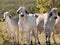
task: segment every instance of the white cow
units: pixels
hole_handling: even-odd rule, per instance
[[[31,44],[31,34],[30,33],[32,30],[34,34],[34,37],[35,37],[35,43],[37,43],[37,40],[40,41],[38,40],[38,34],[37,34],[36,18],[35,17],[30,15],[25,8],[25,7],[19,7],[19,9],[17,10],[17,13],[19,15],[19,22],[18,22],[18,26],[19,26],[19,33],[20,33],[19,35],[20,35],[19,38],[23,39],[23,37],[24,35],[22,34],[24,32],[26,33],[26,39],[27,39],[28,45],[30,45]],[[20,41],[22,41],[21,39]],[[36,40],[37,39],[37,40]]]
[[[14,16],[14,19],[10,14],[9,12],[5,12],[3,16],[3,19],[6,23],[8,36],[9,36],[9,41],[13,44],[15,45],[14,42],[18,43],[18,18],[17,20]]]
[[[37,24],[37,29],[39,33],[41,34],[41,32],[45,29],[43,27],[44,26],[44,14],[39,14],[39,16],[37,16],[36,23]],[[38,15],[38,14],[35,14],[35,15]]]

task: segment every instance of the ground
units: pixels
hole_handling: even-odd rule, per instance
[[[2,23],[4,22],[0,22],[0,45],[9,45],[8,41],[7,40],[7,35],[5,23],[6,22]],[[60,34],[56,35],[58,34],[55,34],[55,37],[57,44],[54,44],[52,37],[51,37],[50,41],[51,39],[51,44],[54,45],[60,45]],[[41,43],[41,45],[45,45],[45,35],[43,31],[40,35],[39,33],[39,39]],[[22,41],[25,42],[27,41]],[[33,39],[34,41],[34,38]]]

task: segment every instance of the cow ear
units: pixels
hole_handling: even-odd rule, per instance
[[[49,13],[49,19],[52,15],[52,12]]]
[[[28,14],[30,13],[26,10],[25,9],[26,14]]]
[[[60,11],[58,11],[58,15],[60,18]]]
[[[35,14],[35,17],[38,18],[38,15]]]
[[[20,10],[15,13],[18,15]]]

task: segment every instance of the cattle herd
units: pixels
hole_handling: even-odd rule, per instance
[[[35,39],[35,44],[34,45],[39,45],[37,44],[41,45],[40,41],[38,37],[38,33],[39,34],[43,31],[44,31],[46,39],[45,38],[46,42],[45,40],[46,44],[47,45],[51,45],[50,42],[51,33],[52,35],[54,43],[56,43],[54,35],[54,32],[55,28],[57,32],[58,31],[57,33],[60,31],[59,28],[60,30],[58,22],[59,24],[60,20],[59,22],[60,19],[60,13],[58,9],[59,8],[53,8],[49,11],[43,14],[33,13],[35,14],[30,14],[25,7],[19,7],[17,11],[16,12],[17,17],[12,17],[12,15],[8,12],[4,12],[3,17],[3,21],[7,22],[6,23],[7,30],[8,36],[9,41],[11,45],[19,45],[19,44],[23,45],[22,41],[24,40],[24,33],[26,33],[25,37],[26,36],[27,45],[33,45],[32,37],[31,35],[33,35]],[[57,25],[57,26],[56,27],[56,25]],[[58,28],[58,29],[57,30],[57,28]]]

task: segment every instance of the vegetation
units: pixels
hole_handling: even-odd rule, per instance
[[[37,0],[36,3],[36,8],[40,10],[39,11],[40,13],[44,13],[50,10],[51,8],[56,7],[60,10],[60,0]]]
[[[5,11],[9,11],[12,15],[16,15],[16,11],[20,6],[24,6],[28,9],[30,13],[34,13],[33,12],[35,9],[35,4],[36,0],[0,0],[0,17],[2,17],[2,16]],[[32,10],[32,8],[33,8],[33,9]]]
[[[9,11],[11,13],[11,15],[13,15],[13,16],[16,15],[16,11],[20,6],[25,6],[30,13],[44,13],[48,11],[51,9],[51,7],[57,7],[60,10],[60,0],[0,0],[0,18],[2,18],[4,12]],[[4,44],[4,45],[8,45],[8,44],[6,40],[7,40],[7,32],[6,32],[6,26],[5,26],[5,22],[0,22],[0,45],[3,45]],[[40,36],[40,37],[43,38]],[[60,37],[60,35],[59,36]],[[53,5],[52,4],[53,4]],[[51,6],[52,5],[52,6]],[[58,42],[58,41],[57,41]],[[4,42],[4,43],[3,42]],[[2,43],[3,43],[3,44]]]
[[[35,13],[39,12],[40,13],[44,13],[49,10],[50,10],[51,6],[51,4],[54,4],[52,5],[58,8],[59,8],[60,11],[60,0],[0,0],[0,17],[2,17],[2,16],[5,11],[9,11],[13,16],[16,15],[16,10],[21,6],[25,6],[30,13]]]

